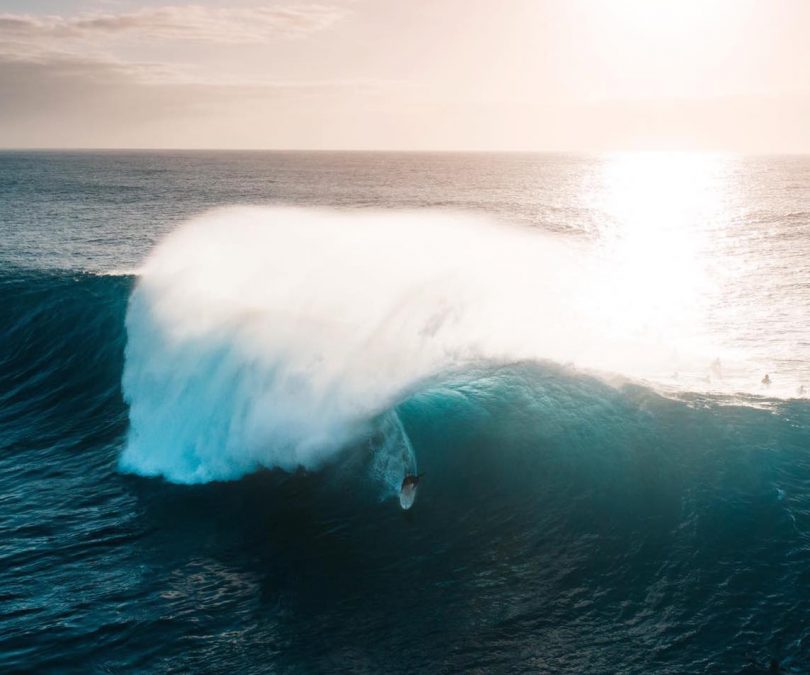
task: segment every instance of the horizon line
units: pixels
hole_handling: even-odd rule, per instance
[[[95,152],[201,152],[310,153],[403,154],[512,154],[535,155],[600,155],[623,154],[692,154],[742,156],[810,156],[809,150],[788,151],[753,151],[706,149],[677,149],[653,148],[585,150],[519,149],[407,149],[385,148],[370,149],[360,148],[293,148],[271,147],[258,148],[186,147],[147,147],[105,146],[101,147],[83,146],[49,146],[15,147],[0,147],[0,153],[23,152],[62,152],[66,153]]]

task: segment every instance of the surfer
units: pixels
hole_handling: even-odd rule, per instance
[[[768,386],[771,384],[771,380],[769,376],[770,375],[766,373],[764,377],[762,378],[761,383],[766,386]]]
[[[402,492],[415,490],[420,479],[426,474],[422,473],[417,475],[410,474],[406,475],[402,482],[401,489]]]
[[[407,474],[404,478],[401,485],[399,496],[400,506],[405,510],[409,510],[415,501],[417,485],[424,474]]]

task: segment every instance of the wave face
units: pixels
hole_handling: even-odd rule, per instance
[[[3,309],[0,327],[0,421],[3,443],[12,448],[38,447],[42,444],[60,446],[80,442],[85,435],[95,438],[119,431],[126,423],[127,416],[121,400],[120,377],[123,367],[123,350],[126,339],[123,323],[129,294],[133,285],[132,278],[39,272],[0,274],[0,305]]]

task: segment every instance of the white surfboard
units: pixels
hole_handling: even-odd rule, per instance
[[[407,510],[412,507],[416,496],[417,486],[413,485],[404,486],[400,491],[399,496],[400,505],[403,510]]]

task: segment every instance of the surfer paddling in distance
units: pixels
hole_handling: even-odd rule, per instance
[[[400,505],[405,510],[410,509],[413,504],[415,499],[417,486],[420,480],[425,474],[407,474],[403,479],[400,490]]]

